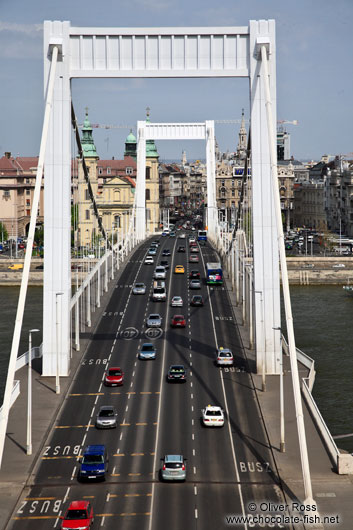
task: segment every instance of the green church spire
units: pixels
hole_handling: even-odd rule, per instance
[[[99,157],[97,153],[92,134],[92,129],[91,124],[88,118],[88,109],[86,106],[85,113],[86,111],[84,123],[82,130],[82,136],[81,141],[83,152],[85,158],[94,158],[98,159]]]

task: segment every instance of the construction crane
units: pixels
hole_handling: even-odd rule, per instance
[[[277,120],[277,123],[278,131],[282,133],[283,131],[284,133],[284,129],[283,125],[285,124],[298,125],[298,121],[296,120],[288,121],[290,120]]]
[[[136,127],[136,125],[129,125],[121,124],[117,125],[105,124],[97,124],[91,123],[91,127],[93,128],[112,129],[132,129]],[[231,119],[227,120],[213,120],[218,124],[240,124],[242,121],[242,119]],[[78,127],[81,128],[83,127],[83,124],[78,124]],[[244,122],[249,123],[249,120],[245,119],[244,118]]]

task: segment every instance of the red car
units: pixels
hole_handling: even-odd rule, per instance
[[[184,316],[185,315],[174,315],[171,320],[171,327],[185,327],[186,325],[186,320]]]
[[[123,385],[124,375],[124,374],[120,367],[111,367],[106,371],[104,380],[104,384],[107,386],[119,386]]]
[[[62,521],[61,526],[61,530],[74,530],[80,528],[80,529],[84,528],[88,530],[92,527],[94,518],[93,509],[90,502],[81,500],[71,502],[64,516],[61,516]]]

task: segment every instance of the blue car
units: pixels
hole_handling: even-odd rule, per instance
[[[88,445],[85,450],[81,462],[78,476],[79,480],[105,480],[105,476],[108,470],[108,457],[105,445]]]
[[[143,343],[139,352],[139,359],[146,360],[150,359],[154,360],[156,357],[156,350],[155,346],[151,343]]]

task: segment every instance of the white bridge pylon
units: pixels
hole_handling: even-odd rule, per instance
[[[229,78],[240,77],[249,79],[251,119],[252,226],[254,265],[254,302],[257,370],[261,373],[264,367],[266,373],[279,374],[281,349],[280,342],[280,288],[277,232],[272,190],[270,153],[259,45],[265,46],[268,54],[268,73],[273,110],[272,117],[274,129],[276,125],[276,49],[274,20],[251,20],[247,26],[204,27],[106,28],[73,26],[67,21],[44,21],[44,92],[46,96],[53,49],[58,49],[58,62],[55,78],[54,92],[45,159],[45,246],[43,324],[43,375],[52,376],[56,374],[58,363],[60,375],[68,375],[70,368],[70,324],[69,313],[71,294],[70,216],[71,196],[71,80],[75,78],[130,78]],[[145,172],[143,168],[145,153],[142,147],[150,133],[152,139],[165,138],[171,131],[167,132],[168,124],[139,125],[138,137],[139,181],[139,199],[137,206],[139,238],[144,238]],[[208,183],[209,229],[214,230],[216,221],[211,201],[215,198],[215,183],[211,177]],[[213,122],[205,122],[201,127],[207,146],[207,160],[211,167],[214,150],[213,135],[206,130]],[[59,293],[63,293],[58,304],[58,340],[56,340],[56,302]],[[182,123],[178,133],[185,137]]]
[[[153,123],[142,121],[137,121],[137,168],[136,191],[136,227],[138,240],[143,240],[146,236],[146,203],[145,199],[146,165],[146,140],[206,140],[206,146],[207,191],[207,225],[210,236],[214,238],[216,231],[217,213],[215,181],[215,133],[213,120],[208,120],[200,123]]]

